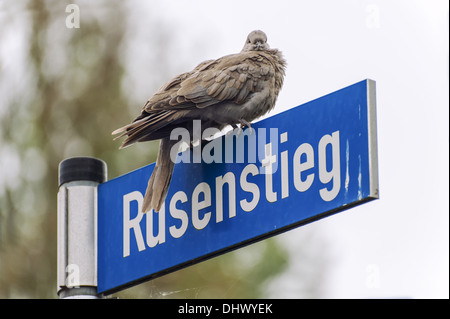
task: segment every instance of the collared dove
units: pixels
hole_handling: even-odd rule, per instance
[[[229,125],[236,128],[236,123],[250,128],[250,122],[270,111],[274,106],[284,79],[286,62],[279,50],[270,48],[267,42],[267,36],[262,30],[251,31],[247,38],[244,46],[240,53],[228,55],[216,60],[209,60],[201,63],[191,71],[178,75],[160,88],[144,105],[141,113],[132,123],[116,130],[112,134],[119,134],[116,138],[127,136],[120,148],[139,142],[161,139],[160,146],[155,167],[149,181],[144,199],[143,208],[144,213],[150,210],[159,211],[164,201],[168,191],[174,166],[170,156],[170,150],[177,142],[169,138],[172,130],[178,127],[187,128],[192,134],[193,120],[201,120],[202,131],[210,126],[220,130]]]

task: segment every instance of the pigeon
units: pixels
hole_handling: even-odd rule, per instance
[[[245,127],[251,128],[251,122],[273,109],[284,80],[286,65],[286,61],[279,49],[271,49],[267,42],[267,36],[263,31],[255,30],[248,35],[243,48],[239,53],[224,56],[215,60],[208,60],[201,63],[191,71],[180,74],[162,86],[145,104],[140,115],[131,123],[114,131],[112,135],[118,135],[115,139],[126,136],[120,148],[123,148],[137,142],[156,140],[160,139],[160,146],[155,166],[147,186],[142,209],[144,213],[150,211],[159,212],[167,194],[175,165],[170,156],[172,147],[179,141],[169,139],[171,131],[176,128],[185,128],[192,133],[194,120],[200,120],[202,131],[207,128],[215,128],[221,130],[229,125],[236,129],[238,123],[241,129]]]

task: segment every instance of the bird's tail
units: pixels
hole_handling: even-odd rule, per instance
[[[143,212],[145,213],[152,209],[158,213],[166,197],[170,184],[174,167],[174,163],[171,159],[170,152],[176,141],[168,138],[161,139],[157,160],[152,174],[149,180],[146,192],[144,197]]]

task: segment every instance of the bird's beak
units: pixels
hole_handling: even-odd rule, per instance
[[[264,46],[263,45],[261,41],[258,41],[255,43],[256,49],[260,50],[258,49],[260,49]]]

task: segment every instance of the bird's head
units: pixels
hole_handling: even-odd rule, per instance
[[[250,33],[247,38],[244,46],[242,50],[243,52],[246,51],[259,51],[266,50],[270,48],[267,42],[267,38],[266,34],[262,31],[258,30],[255,30]]]

